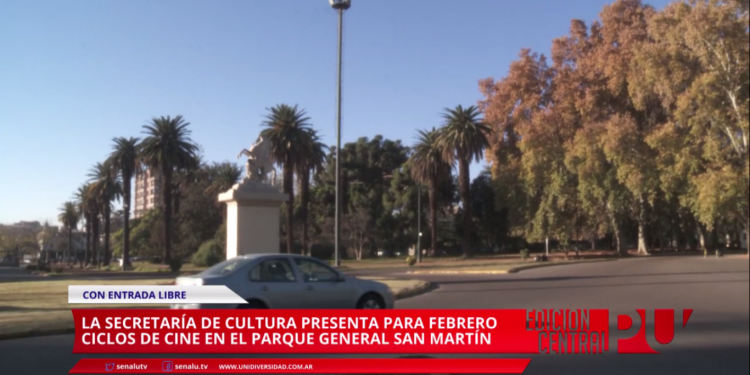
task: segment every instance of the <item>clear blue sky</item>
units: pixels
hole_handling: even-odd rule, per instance
[[[325,0],[1,0],[0,6],[0,224],[32,219],[54,223],[59,207],[85,179],[90,166],[108,156],[113,136],[140,136],[141,126],[154,116],[182,114],[192,125],[192,138],[203,146],[207,161],[231,160],[256,138],[265,108],[281,103],[298,104],[305,109],[329,145],[335,142],[337,16]],[[343,142],[379,134],[411,144],[416,130],[440,125],[442,108],[475,104],[480,97],[477,81],[487,77],[501,78],[522,47],[548,54],[552,39],[567,33],[572,18],[593,21],[608,0],[470,0],[356,0],[345,16]],[[648,2],[661,9],[668,0],[656,0]]]

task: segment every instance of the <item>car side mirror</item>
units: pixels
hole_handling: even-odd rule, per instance
[[[341,274],[339,274],[336,280],[336,282],[342,282],[346,281],[346,276]]]

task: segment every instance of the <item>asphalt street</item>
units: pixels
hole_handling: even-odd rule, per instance
[[[372,271],[379,276],[428,279],[436,283],[436,289],[429,293],[396,302],[398,309],[516,309],[603,308],[611,311],[611,351],[602,355],[563,355],[533,356],[526,374],[747,374],[749,369],[750,329],[750,276],[747,258],[655,257],[586,264],[575,264],[529,270],[517,274],[499,275],[406,275],[400,271]],[[84,355],[72,355],[73,335],[56,336],[0,341],[0,374],[64,374]],[[695,309],[686,329],[677,329],[673,343],[666,346],[656,343],[653,337],[653,327],[648,327],[650,344],[662,354],[654,355],[622,355],[616,353],[616,339],[632,336],[639,325],[635,309],[646,309],[651,312],[648,320],[653,321],[653,308]],[[635,326],[628,332],[617,332],[616,314],[627,314],[634,318]],[[292,356],[221,355],[225,358],[245,357],[288,358]],[[191,357],[187,356],[145,355],[142,357]],[[130,356],[103,355],[89,357],[134,357]],[[488,356],[455,356],[451,357],[488,357]],[[397,356],[367,356],[371,358]],[[315,357],[339,357],[333,355]]]

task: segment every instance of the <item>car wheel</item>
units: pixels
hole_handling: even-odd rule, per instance
[[[373,294],[367,294],[361,298],[357,305],[357,309],[385,309],[385,304],[383,300],[379,295]]]
[[[238,309],[267,309],[267,305],[266,307],[265,304],[260,301],[256,300],[249,300],[247,304],[241,305],[239,305]]]

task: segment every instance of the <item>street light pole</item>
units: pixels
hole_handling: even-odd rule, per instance
[[[341,214],[342,216],[341,203],[340,163],[341,155],[341,135],[342,91],[342,61],[343,39],[343,14],[351,5],[351,0],[329,0],[331,7],[338,11],[338,66],[337,89],[337,124],[336,135],[337,139],[336,144],[335,175],[335,248],[334,254],[336,267],[340,267],[340,250],[341,228]]]
[[[417,263],[421,263],[421,240],[422,236],[421,225],[421,185],[418,185],[418,208],[417,212],[418,220],[418,235],[417,252],[416,257]]]

